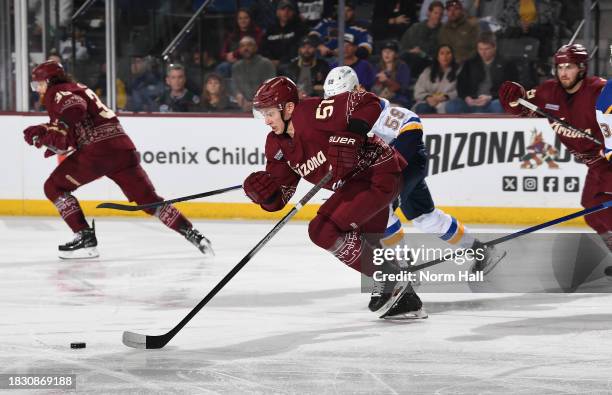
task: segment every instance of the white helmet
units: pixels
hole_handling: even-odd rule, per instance
[[[339,66],[331,70],[326,77],[324,84],[324,97],[325,99],[342,93],[352,91],[359,86],[358,76],[352,68],[348,66]]]

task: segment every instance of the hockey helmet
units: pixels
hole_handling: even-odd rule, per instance
[[[267,79],[258,89],[253,99],[253,109],[259,109],[271,107],[276,107],[281,111],[286,103],[291,102],[295,104],[299,103],[298,89],[294,82],[290,79],[283,76]]]
[[[587,49],[581,44],[567,44],[569,45],[564,45],[558,49],[554,56],[554,61],[555,69],[559,64],[573,63],[577,65],[582,71],[581,76],[582,77],[586,74],[588,66],[589,55]]]
[[[55,61],[45,61],[39,65],[34,68],[31,74],[31,90],[36,91],[38,86],[41,81],[47,83],[52,78],[61,78],[65,77],[65,72],[63,66],[59,63]]]
[[[326,77],[324,84],[324,98],[326,99],[339,94],[352,91],[359,86],[359,80],[357,75],[353,69],[349,66],[339,66],[331,70]]]

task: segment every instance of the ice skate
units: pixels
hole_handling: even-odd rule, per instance
[[[183,234],[186,239],[195,246],[206,256],[215,256],[210,240],[201,234],[196,228],[191,228],[184,231]]]
[[[386,314],[385,314],[380,318],[389,319],[424,319],[429,317],[422,305],[422,302],[415,292],[407,292],[402,295]]]
[[[388,280],[386,281],[377,281],[373,279],[373,287],[370,301],[367,307],[373,312],[385,311],[384,308],[387,308],[393,295],[397,295],[399,291],[396,289],[401,282]],[[382,267],[382,275],[399,274],[399,268],[394,264],[396,263],[385,262]],[[401,289],[406,285],[404,284]]]
[[[92,220],[92,227],[84,229],[76,233],[73,240],[65,244],[58,246],[59,254],[59,258],[64,259],[87,259],[99,257],[99,254],[97,250],[97,241],[95,233],[95,224]]]
[[[504,258],[506,254],[506,250],[498,249],[494,246],[489,246],[477,240],[476,240],[471,248],[475,251],[479,249],[483,249],[482,258],[478,258],[479,254],[475,255],[474,261],[475,261],[470,270],[473,274],[478,271],[482,271],[484,275],[486,275],[491,272],[500,261]]]

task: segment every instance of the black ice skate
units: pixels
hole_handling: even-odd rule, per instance
[[[92,220],[92,227],[84,229],[76,233],[73,240],[65,244],[58,246],[59,256],[62,259],[84,259],[95,258],[99,256],[97,249],[97,241],[95,233],[95,224]]]
[[[392,298],[402,292],[409,283],[406,281],[392,281],[388,279],[385,281],[377,281],[373,279],[373,287],[370,301],[368,307],[372,312],[381,312],[389,309]],[[396,263],[384,262],[382,269],[382,274],[399,274],[400,270],[395,264]]]
[[[201,234],[196,228],[190,228],[181,232],[188,241],[194,245],[206,256],[215,256],[210,240]]]
[[[415,292],[406,292],[396,302],[381,318],[390,319],[423,319],[428,318],[428,314],[422,306],[421,300]]]
[[[500,261],[504,258],[506,254],[505,250],[498,249],[494,246],[489,246],[477,240],[475,240],[471,248],[475,251],[478,249],[484,249],[482,255],[476,255],[474,261],[475,261],[470,270],[473,274],[481,270],[484,276],[485,275],[491,272]],[[482,256],[481,260],[478,256]]]

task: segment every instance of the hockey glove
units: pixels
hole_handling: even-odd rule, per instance
[[[47,128],[43,125],[35,125],[29,127],[24,130],[24,138],[26,142],[30,145],[34,145],[36,148],[40,148],[43,144],[43,139],[45,135],[46,137],[47,132]]]
[[[354,134],[350,134],[349,136],[343,135],[334,135],[329,138],[328,160],[330,164],[330,169],[332,172],[332,182],[334,190],[338,189],[343,183],[343,178],[352,170],[357,166],[359,149],[365,140],[364,137]]]
[[[243,188],[246,194],[254,203],[260,204],[271,204],[276,198],[280,188],[272,178],[270,174],[264,171],[259,171],[251,174],[246,178],[243,184]]]
[[[524,88],[521,84],[511,81],[506,81],[502,83],[499,89],[499,99],[505,111],[511,114],[518,115],[528,115],[528,110],[518,103],[518,99],[521,98],[526,99],[526,93]]]

